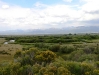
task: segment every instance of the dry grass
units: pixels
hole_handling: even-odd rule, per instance
[[[12,56],[16,51],[17,50],[22,50],[22,46],[18,44],[3,44],[2,46],[1,44],[0,51],[6,51],[6,52],[11,54]]]
[[[4,43],[6,41],[5,38],[0,38],[0,44]]]
[[[6,40],[4,38],[0,38],[0,51],[3,51],[9,54],[4,54],[0,53],[0,61],[7,61],[5,60],[10,61],[13,59],[13,56],[17,50],[22,50],[22,46],[18,44],[3,44]]]
[[[0,54],[0,62],[5,61],[12,61],[13,60],[13,56],[11,55],[6,55]]]

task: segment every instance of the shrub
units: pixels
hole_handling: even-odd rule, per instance
[[[41,69],[41,66],[38,64],[37,64],[33,65],[32,69],[33,67],[33,72],[34,74],[38,74],[40,69]]]
[[[84,54],[83,50],[76,50],[78,51],[73,51],[68,57],[69,60],[78,61],[79,61],[80,57]]]
[[[63,67],[59,67],[57,70],[57,75],[71,75],[70,71],[67,69]]]
[[[81,74],[81,68],[80,63],[74,62],[67,62],[67,68],[72,74],[79,75]]]
[[[49,72],[56,74],[57,72],[57,67],[55,66],[49,66],[48,69]]]
[[[99,61],[95,61],[97,62],[95,63],[98,69],[99,67]]]
[[[31,66],[30,65],[27,65],[20,67],[18,73],[18,75],[33,75],[33,70]]]
[[[17,58],[22,56],[22,52],[23,51],[19,50],[15,52],[17,53],[14,54],[14,58]]]
[[[81,55],[81,57],[79,59],[79,61],[87,61],[85,60],[91,61],[95,61],[99,58],[96,57],[98,56],[94,54],[85,54]]]
[[[95,48],[91,46],[88,46],[83,49],[86,54],[89,54],[94,52]]]
[[[74,51],[75,50],[74,46],[60,46],[60,48],[59,52],[68,54]]]
[[[49,46],[49,45],[42,43],[35,43],[34,46],[40,48],[48,48]]]
[[[11,66],[11,75],[18,75],[18,71],[21,66],[20,63],[12,63]]]
[[[50,46],[49,50],[53,51],[54,52],[58,52],[60,49],[60,45],[56,44],[58,45],[54,45]]]
[[[47,68],[45,67],[43,67],[39,70],[39,74],[42,75],[46,74],[47,72]]]
[[[83,75],[87,73],[88,72],[90,72],[88,73],[93,72],[94,66],[92,64],[86,63],[81,63],[81,72]],[[91,73],[91,74],[92,74],[93,73]]]
[[[0,54],[3,54],[12,55],[4,50],[2,50],[1,52],[0,50]]]
[[[11,69],[10,65],[7,66],[2,69],[2,75],[11,75]]]
[[[94,71],[93,69],[93,74],[91,75],[99,75],[99,69],[95,69]]]
[[[51,51],[47,50],[49,51],[43,51],[38,53],[35,58],[37,61],[42,62],[49,63],[53,61],[54,59],[55,61],[56,54]]]

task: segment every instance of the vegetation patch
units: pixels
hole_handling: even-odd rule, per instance
[[[53,35],[35,36],[13,36],[9,37],[5,36],[6,37],[1,38],[1,40],[4,39],[0,44],[0,75],[99,75],[99,35],[97,34],[82,34],[84,35],[76,34],[77,35],[71,34],[72,35],[67,34],[64,35]],[[12,39],[12,40],[16,40],[15,43],[5,44],[3,44],[4,41],[8,41]]]

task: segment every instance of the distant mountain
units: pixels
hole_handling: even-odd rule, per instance
[[[30,30],[32,29],[28,30],[12,30],[4,31],[0,31],[0,35],[27,35],[40,34],[62,34],[75,33],[98,33],[99,31],[99,26],[80,26],[78,27],[69,27],[58,29],[60,28],[56,28],[42,29],[38,29]]]

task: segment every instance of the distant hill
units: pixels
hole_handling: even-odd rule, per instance
[[[62,34],[75,33],[98,33],[99,31],[99,26],[81,26],[77,27],[70,27],[62,28],[58,29],[60,28],[56,28],[42,29],[37,29],[31,30],[33,29],[27,30],[10,30],[4,31],[0,31],[0,35],[27,35],[40,34]]]

